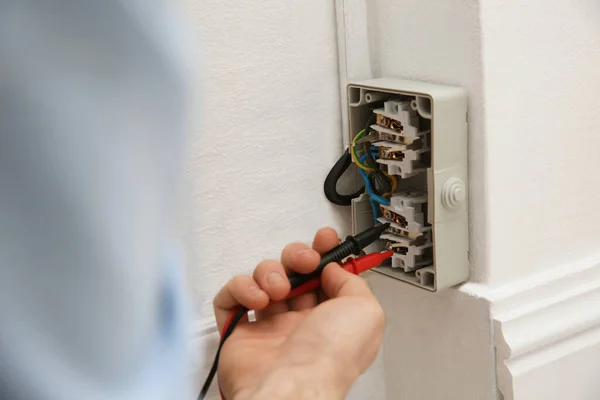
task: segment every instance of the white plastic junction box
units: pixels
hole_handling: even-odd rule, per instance
[[[469,276],[468,250],[467,163],[467,94],[462,88],[412,81],[382,78],[348,84],[349,132],[348,142],[352,146],[365,146],[365,139],[353,144],[353,140],[364,128],[370,149],[365,150],[378,154],[377,162],[382,170],[396,177],[398,185],[388,205],[378,205],[378,221],[391,223],[391,228],[368,251],[387,249],[395,250],[389,265],[378,267],[377,272],[431,291],[435,291],[453,286],[467,280]],[[373,209],[366,193],[352,202],[352,233],[359,232],[374,224]]]

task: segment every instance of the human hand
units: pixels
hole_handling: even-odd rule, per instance
[[[286,277],[288,273],[310,273],[317,267],[321,255],[339,244],[337,233],[331,227],[317,231],[311,248],[299,242],[284,247],[280,261],[268,260],[261,262],[255,269],[252,277],[243,275],[236,276],[224,286],[214,299],[214,311],[220,331],[231,310],[240,305],[256,311],[256,322],[248,323],[246,319],[242,320],[225,343],[220,355],[218,374],[220,386],[226,398],[230,400],[274,399],[343,399],[352,384],[373,362],[382,341],[384,322],[383,310],[363,279],[344,270],[335,263],[328,264],[321,276],[322,291],[305,294],[267,307],[268,302],[284,299],[291,289]]]

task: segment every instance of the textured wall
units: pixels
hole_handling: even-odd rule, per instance
[[[192,220],[188,221],[186,240],[195,295],[205,303],[199,304],[200,319],[210,316],[213,312],[207,303],[219,287],[236,274],[250,271],[261,259],[278,257],[283,246],[292,241],[310,241],[318,228],[327,225],[342,226],[339,211],[329,205],[322,193],[323,180],[341,151],[338,78],[333,4],[316,0],[298,2],[290,1],[263,1],[243,2],[228,0],[211,2],[190,2],[189,9],[196,36],[196,44],[201,50],[202,64],[198,71],[201,102],[197,110],[199,116],[194,134],[189,168]]]
[[[184,222],[190,280],[201,326],[210,326],[212,314],[211,299],[217,289],[235,274],[249,272],[261,259],[278,257],[283,246],[291,241],[310,241],[318,227],[332,225],[345,235],[349,230],[349,212],[330,205],[322,193],[323,179],[340,154],[342,147],[334,3],[318,0],[288,1],[244,1],[223,0],[210,2],[187,2],[195,34],[195,46],[200,49],[202,64],[198,70],[200,98],[188,172],[188,187],[183,197],[189,201],[183,215],[192,215],[192,219]],[[354,388],[349,398],[359,400],[382,400],[384,388],[380,359],[374,367]],[[200,360],[199,376],[204,377],[209,360],[214,353],[215,335],[204,336],[201,332],[193,345],[206,348],[205,358]]]
[[[489,195],[490,269],[490,284],[497,285],[533,273],[563,265],[598,251],[600,235],[600,193],[597,176],[600,169],[600,33],[600,3],[594,0],[573,2],[536,0],[525,2],[500,1],[483,3],[482,12],[484,36],[486,127],[489,140],[487,190]]]
[[[600,20],[600,3],[594,0],[568,1],[531,0],[527,1],[482,1],[482,13],[487,149],[487,179],[485,189],[488,193],[487,228],[489,235],[489,283],[496,292],[491,296],[498,364],[498,384],[506,399],[600,399],[597,374],[600,345],[598,303],[600,296],[600,222],[598,178],[600,167]]]

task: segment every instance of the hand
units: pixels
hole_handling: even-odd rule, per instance
[[[267,307],[268,301],[284,299],[291,288],[285,274],[292,272],[309,273],[316,269],[321,255],[339,244],[337,232],[330,228],[318,230],[311,248],[301,243],[290,244],[283,249],[281,261],[269,260],[261,262],[255,269],[252,277],[242,275],[234,277],[214,298],[214,311],[220,331],[230,311],[239,305],[255,310],[257,321],[252,323],[244,319],[225,343],[221,352],[218,373],[221,388],[227,400],[273,399],[343,399],[352,384],[374,361],[382,340],[384,317],[382,309],[363,279],[344,270],[334,263],[327,266],[322,274],[322,291],[310,293]]]

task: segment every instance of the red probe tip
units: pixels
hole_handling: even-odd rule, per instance
[[[388,251],[371,253],[367,255],[356,258],[350,258],[347,262],[342,265],[343,268],[352,273],[357,275],[363,272],[378,266],[385,260],[391,257],[395,253],[390,250]]]

